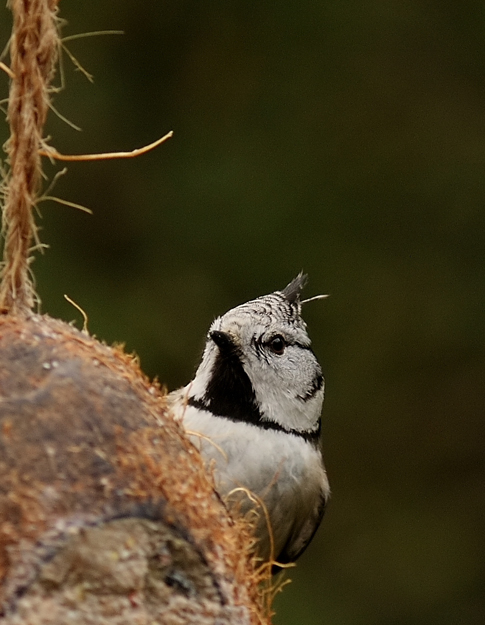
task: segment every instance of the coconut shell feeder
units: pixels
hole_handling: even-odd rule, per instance
[[[205,471],[201,458],[167,410],[164,393],[142,373],[136,359],[63,322],[35,312],[36,296],[29,269],[30,254],[39,244],[32,212],[40,192],[42,154],[53,154],[42,135],[49,105],[49,86],[55,73],[59,46],[57,0],[10,0],[13,22],[9,65],[2,65],[10,80],[8,119],[11,135],[6,147],[8,171],[3,186],[3,220],[4,254],[0,290],[0,621],[7,625],[110,624],[236,624],[269,623],[269,609],[260,586],[264,575],[250,554],[251,532],[243,520],[232,520],[214,490],[211,475]]]

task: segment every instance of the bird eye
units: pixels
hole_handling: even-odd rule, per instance
[[[282,355],[284,353],[287,343],[281,335],[276,335],[267,343],[272,352],[278,355]]]

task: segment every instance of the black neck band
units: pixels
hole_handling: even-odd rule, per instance
[[[213,411],[211,407],[206,401],[200,399],[188,398],[188,405],[195,407],[195,408],[209,412],[215,416],[220,418],[224,418],[234,422],[243,422],[262,429],[282,432],[291,435],[301,438],[311,443],[316,447],[319,447],[320,436],[321,432],[321,421],[319,418],[317,429],[310,431],[303,431],[286,428],[276,422],[259,419],[254,419],[252,413],[248,414],[247,418],[237,409],[237,416],[230,412],[223,414]]]

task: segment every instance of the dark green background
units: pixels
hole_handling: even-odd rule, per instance
[[[70,153],[133,149],[174,129],[174,138],[156,151],[135,160],[71,165],[53,193],[94,209],[94,217],[51,203],[42,204],[41,239],[52,247],[33,264],[44,312],[81,323],[79,314],[62,298],[65,292],[88,312],[90,331],[107,342],[124,342],[140,355],[143,368],[173,388],[191,379],[210,320],[238,303],[284,286],[301,268],[311,274],[306,296],[328,291],[332,298],[305,307],[305,316],[328,382],[322,438],[334,495],[323,525],[276,604],[278,625],[476,625],[485,623],[484,499],[485,335],[485,3],[477,0],[301,0],[297,2],[135,0],[60,1],[65,35],[108,28],[125,30],[125,35],[71,41],[67,47],[96,78],[91,86],[64,56],[65,88],[55,99],[56,108],[84,130],[78,133],[51,115],[48,132],[58,150]],[[9,13],[1,9],[2,43],[8,39]],[[2,94],[6,94],[7,78],[0,74]]]

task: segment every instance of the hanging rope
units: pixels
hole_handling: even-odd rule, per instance
[[[4,237],[4,260],[0,276],[0,312],[27,315],[35,304],[36,296],[29,269],[30,254],[33,243],[39,244],[33,213],[41,182],[41,158],[39,151],[42,145],[42,136],[49,106],[49,87],[55,72],[59,45],[56,15],[58,0],[9,0],[9,6],[13,15],[13,28],[10,46],[10,73],[11,79],[7,119],[10,126],[10,137],[6,145],[8,170],[3,185],[4,203],[2,221],[2,233]]]

